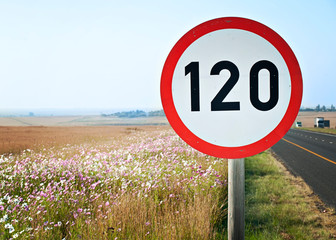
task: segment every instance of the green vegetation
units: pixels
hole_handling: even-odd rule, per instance
[[[319,206],[323,213],[320,212],[316,205],[319,201],[315,196],[314,200],[311,192],[300,179],[295,178],[286,173],[286,171],[269,153],[265,152],[246,159],[245,165],[246,171],[246,234],[246,239],[310,239],[327,239],[336,237],[335,232],[335,223],[327,218],[332,216],[332,211],[327,209],[320,202]]]
[[[327,107],[324,105],[321,107],[319,103],[315,108],[303,107],[300,108],[300,111],[312,111],[321,112],[319,111],[324,112],[335,112],[336,110],[336,108],[332,103],[330,107]]]
[[[336,134],[336,129],[326,128],[309,128],[305,127],[303,128],[299,127],[301,128],[296,128],[294,129],[302,130],[311,131],[325,133],[332,134]]]
[[[158,110],[156,111],[152,111],[148,112],[147,116],[150,117],[161,116],[165,116],[165,114],[163,110]]]

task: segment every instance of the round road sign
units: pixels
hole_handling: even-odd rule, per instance
[[[178,135],[192,147],[202,152],[213,156],[227,158],[241,158],[254,155],[269,148],[282,138],[293,124],[299,110],[302,97],[302,76],[298,62],[293,52],[286,42],[273,30],[262,24],[249,19],[233,17],[226,17],[208,21],[197,26],[185,34],[175,45],[169,54],[163,68],[161,80],[161,98],[164,110],[169,122]]]

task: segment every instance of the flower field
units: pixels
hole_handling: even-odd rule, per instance
[[[227,165],[225,160],[207,156],[189,147],[171,130],[158,130],[156,131],[138,131],[124,135],[109,141],[66,145],[62,147],[54,147],[37,150],[27,149],[19,154],[5,154],[0,156],[0,239],[211,239],[222,234],[222,222],[226,215],[226,183]]]

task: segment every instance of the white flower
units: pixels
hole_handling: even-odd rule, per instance
[[[14,239],[18,237],[20,235],[17,233],[13,235],[13,237]]]
[[[9,228],[7,229],[12,228],[13,228],[12,224],[8,223],[6,224],[5,225],[5,229]]]
[[[3,218],[0,219],[0,222],[4,222],[8,220],[8,216],[6,213],[3,217]]]

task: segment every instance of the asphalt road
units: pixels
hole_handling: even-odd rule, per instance
[[[272,149],[282,160],[290,171],[291,171],[296,175],[301,176],[325,204],[336,209],[336,135],[332,135],[291,129],[279,142],[272,147]]]

